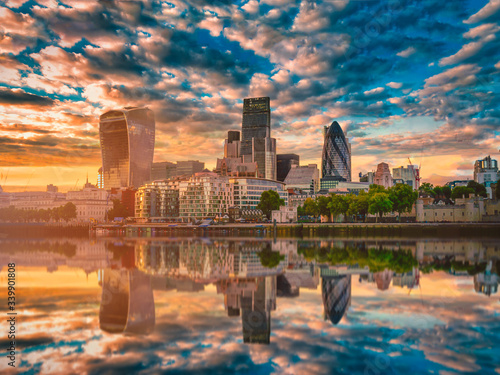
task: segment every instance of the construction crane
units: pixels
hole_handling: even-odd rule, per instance
[[[420,182],[421,178],[419,174],[420,167],[418,170],[415,170],[411,161],[410,157],[408,157],[409,165],[410,169],[411,168],[415,181],[416,186],[415,187],[417,190],[420,185]]]
[[[78,178],[73,189],[75,191],[76,191],[77,185],[79,181],[79,180]]]

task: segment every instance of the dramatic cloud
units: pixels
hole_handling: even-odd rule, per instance
[[[213,168],[227,130],[241,128],[242,99],[251,96],[270,96],[272,109],[272,136],[278,139],[278,153],[298,152],[304,163],[321,163],[322,127],[336,120],[345,128],[353,146],[353,173],[374,169],[378,162],[390,162],[392,166],[405,164],[408,156],[429,158],[421,174],[425,180],[436,174],[451,176],[465,174],[464,169],[453,169],[453,165],[469,165],[470,174],[475,160],[499,150],[500,4],[499,0],[458,2],[404,0],[390,1],[329,0],[319,1],[250,0],[241,2],[192,0],[119,2],[115,1],[38,0],[34,1],[10,0],[0,7],[0,136],[2,140],[2,166],[71,167],[83,177],[88,172],[94,181],[100,164],[97,132],[99,115],[108,109],[129,106],[148,106],[155,112],[157,131],[155,158],[158,162],[198,158]],[[447,170],[433,170],[431,159],[440,156],[453,160]],[[74,182],[68,180],[58,182],[69,187]],[[76,161],[83,151],[87,157]],[[24,183],[9,179],[11,185]]]

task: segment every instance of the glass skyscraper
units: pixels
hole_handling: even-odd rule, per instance
[[[102,156],[102,170],[105,189],[128,187],[139,187],[150,179],[151,165],[153,160],[155,136],[155,125],[154,112],[147,108],[127,107],[121,110],[112,110],[100,115],[100,126],[99,131]]]
[[[270,106],[270,97],[261,97],[259,98],[250,98],[244,99],[242,122],[242,130],[241,137],[240,154],[243,158],[243,162],[256,162],[258,169],[258,177],[269,179],[276,180],[276,140],[270,136],[270,121],[271,117]]]
[[[335,120],[331,125],[324,128],[324,143],[322,157],[322,178],[329,177],[343,178],[347,181],[351,181],[351,147],[340,126]]]
[[[270,121],[271,117],[270,108],[270,97],[262,97],[260,98],[250,98],[244,99],[242,123],[241,146],[241,155],[252,155],[252,138],[263,139],[270,136]]]

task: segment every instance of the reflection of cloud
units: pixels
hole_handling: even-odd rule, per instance
[[[180,293],[155,291],[157,324],[155,330],[145,341],[143,337],[107,334],[99,330],[98,314],[101,289],[50,288],[41,293],[39,289],[23,289],[19,291],[26,303],[23,327],[24,341],[20,355],[25,363],[20,369],[37,369],[43,373],[61,373],[163,371],[247,372],[254,373],[324,373],[331,370],[332,363],[341,363],[345,373],[364,373],[368,367],[379,371],[400,373],[413,371],[416,362],[420,372],[441,371],[494,371],[496,360],[494,350],[499,338],[500,324],[495,314],[497,301],[476,295],[471,289],[452,294],[456,277],[442,273],[427,274],[421,281],[424,290],[441,287],[445,295],[438,299],[439,291],[424,293],[422,301],[406,293],[390,294],[377,291],[375,296],[363,296],[362,289],[369,286],[353,282],[352,304],[341,324],[334,326],[322,317],[323,309],[320,290],[305,290],[297,299],[278,299],[277,310],[273,312],[271,346],[246,345],[242,343],[241,321],[225,316],[223,299],[211,286],[201,293]],[[1,361],[0,370],[6,369],[6,362]]]

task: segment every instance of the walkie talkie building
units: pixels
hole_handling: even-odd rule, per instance
[[[100,116],[100,126],[99,131],[102,156],[102,171],[105,189],[125,187],[139,187],[150,179],[151,167],[153,160],[155,136],[155,121],[153,111],[147,108],[127,107],[121,110],[111,110]]]
[[[331,125],[324,128],[324,143],[322,157],[322,177],[339,177],[343,178],[347,181],[351,181],[351,147],[342,130],[338,122],[334,121]]]

